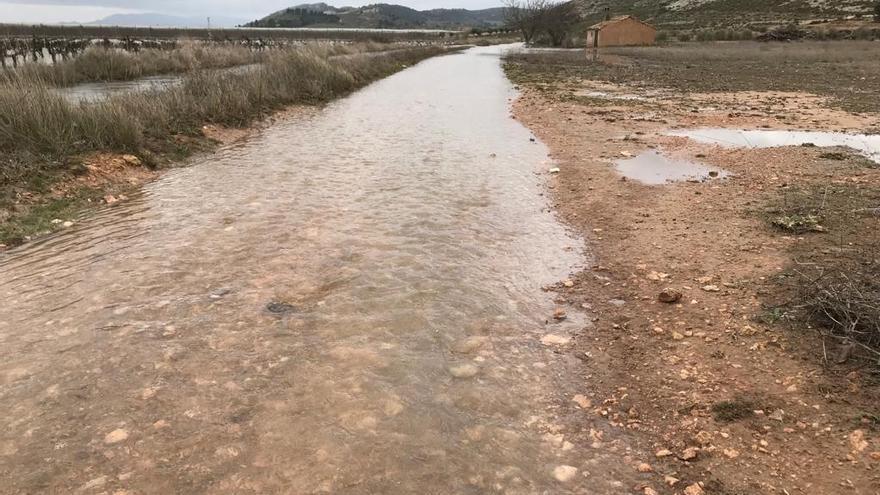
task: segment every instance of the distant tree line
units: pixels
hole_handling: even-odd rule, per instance
[[[566,42],[574,28],[579,25],[581,20],[574,1],[557,2],[552,0],[505,0],[505,19],[509,27],[519,31],[525,43],[530,44],[543,41],[552,46],[561,46]]]

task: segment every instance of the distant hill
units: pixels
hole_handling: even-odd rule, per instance
[[[478,10],[454,9],[436,9],[420,11],[405,6],[388,4],[377,4],[360,7],[334,7],[324,3],[298,5],[276,12],[258,20],[245,24],[249,27],[328,27],[361,28],[434,29],[458,29],[470,27],[488,28],[501,26],[504,21],[503,7]]]
[[[662,28],[733,27],[749,25],[774,24],[812,19],[865,15],[871,12],[875,0],[572,0],[577,3],[582,14],[589,22],[601,20],[605,7],[609,8],[612,15],[634,14],[643,19],[656,24]]]
[[[137,14],[115,14],[86,24],[89,25],[120,26],[133,27],[190,27],[199,28],[208,27],[208,21],[207,17],[186,17],[167,15],[155,13],[141,13]],[[243,23],[247,20],[220,16],[216,17],[211,16],[211,27],[234,27]]]

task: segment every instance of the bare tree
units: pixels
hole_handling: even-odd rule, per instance
[[[544,14],[549,5],[549,0],[504,0],[505,11],[504,12],[506,21],[511,28],[519,30],[526,44],[531,44],[537,34],[541,28]]]
[[[580,21],[576,5],[573,1],[568,1],[547,6],[543,14],[541,23],[543,32],[545,32],[552,46],[561,46],[569,35],[574,26]]]

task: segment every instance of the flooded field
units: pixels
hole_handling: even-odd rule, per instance
[[[53,88],[53,91],[73,103],[95,103],[120,94],[162,90],[182,83],[185,76],[184,74],[166,74],[162,75],[151,76],[125,81],[97,82],[85,83],[67,87]],[[260,64],[247,64],[223,69],[214,69],[213,71],[219,74],[227,73],[240,74],[245,74],[259,69]]]
[[[580,245],[552,216],[535,173],[549,167],[546,148],[508,114],[512,88],[500,69],[497,47],[431,59],[315,112],[286,117],[256,137],[184,169],[174,170],[127,202],[108,208],[62,232],[0,256],[0,399],[4,404],[0,437],[0,492],[168,493],[619,493],[630,470],[568,440],[571,432],[561,417],[577,409],[571,402],[579,361],[559,351],[585,323],[577,313],[563,317],[542,287],[562,279],[583,262]]]

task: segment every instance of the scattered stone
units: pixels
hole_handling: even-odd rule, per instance
[[[637,471],[641,473],[648,473],[653,472],[653,469],[651,465],[643,462],[644,463],[640,463],[637,467]]]
[[[666,280],[669,276],[668,274],[655,271],[651,271],[646,276],[648,280],[657,281],[661,281]]]
[[[698,443],[703,446],[710,444],[712,439],[712,434],[706,431],[700,431],[694,436],[694,440]]]
[[[852,432],[849,436],[849,443],[852,448],[853,452],[857,453],[861,453],[867,448],[869,444],[865,439],[865,434],[864,430],[859,429]]]
[[[685,337],[686,336],[676,331],[673,331],[671,335],[674,340],[683,340]]]
[[[127,164],[131,166],[141,166],[142,164],[141,160],[136,156],[131,154],[127,154],[122,156],[122,160]]]
[[[479,373],[479,368],[473,364],[468,363],[460,365],[451,367],[449,369],[450,374],[455,378],[465,379],[466,378],[471,378],[475,376]]]
[[[769,415],[768,416],[769,419],[780,422],[783,422],[784,418],[784,411],[780,409],[776,409],[774,412]]]
[[[698,484],[693,484],[684,489],[684,494],[687,495],[703,495],[704,491],[702,487]]]
[[[570,342],[570,338],[558,335],[552,334],[547,334],[541,338],[541,343],[545,345],[566,345]]]
[[[664,303],[671,304],[676,303],[681,300],[683,294],[679,291],[675,289],[671,288],[664,288],[658,295],[658,300]]]
[[[116,204],[119,200],[119,199],[112,195],[107,194],[103,198],[104,202],[109,205]]]
[[[556,308],[553,315],[553,318],[558,321],[562,321],[566,319],[567,315],[564,309],[562,308]]]
[[[740,454],[737,450],[733,449],[725,449],[724,448],[723,453],[727,458],[732,459],[738,458]]]
[[[73,226],[74,224],[74,222],[70,221],[66,221],[62,223],[62,227],[67,228],[69,228]]]
[[[643,495],[659,495],[657,491],[650,487],[644,487],[643,493],[645,494]]]
[[[573,281],[569,279],[568,279],[564,281],[563,284],[565,287],[570,288],[574,286],[575,285]]]
[[[583,409],[588,409],[592,407],[592,403],[590,399],[583,395],[579,394],[573,397],[572,400],[574,402]]]
[[[115,444],[123,441],[127,439],[129,434],[126,430],[122,429],[117,429],[107,434],[104,438],[104,444]]]
[[[682,460],[686,461],[690,461],[696,459],[699,453],[699,449],[694,447],[690,447],[685,449],[679,457]]]
[[[667,449],[662,449],[658,451],[657,451],[655,455],[656,457],[661,458],[667,457],[673,455],[673,452]]]
[[[720,292],[720,288],[716,285],[706,285],[702,287],[702,291],[703,290],[707,292]]]
[[[564,483],[572,480],[576,475],[579,470],[575,467],[567,465],[560,465],[555,468],[553,472],[554,478],[559,481]]]
[[[107,482],[109,478],[105,475],[92,479],[81,487],[81,491],[86,491],[95,489],[103,487]]]
[[[679,479],[669,475],[665,475],[667,476],[664,476],[664,481],[670,486],[674,486],[680,481]]]
[[[557,174],[561,172],[561,169],[557,167],[556,167],[549,169],[549,173],[553,174]]]

